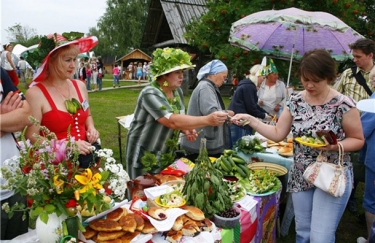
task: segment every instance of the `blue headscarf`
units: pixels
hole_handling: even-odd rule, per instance
[[[202,67],[200,69],[197,75],[197,79],[200,81],[203,78],[210,74],[214,74],[222,72],[229,70],[228,69],[224,63],[221,61],[216,59],[214,60],[213,60]]]

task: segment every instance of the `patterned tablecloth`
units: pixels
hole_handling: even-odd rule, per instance
[[[276,225],[279,207],[279,202],[281,191],[267,196],[251,196],[247,195],[242,201],[235,203],[241,210],[240,224],[235,229],[222,229],[221,233],[222,237],[222,242],[248,243],[271,242],[276,242]]]

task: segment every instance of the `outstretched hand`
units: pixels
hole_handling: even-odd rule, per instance
[[[228,113],[227,113],[223,111],[217,111],[208,115],[209,124],[212,126],[219,126],[224,124],[225,121],[226,123]]]

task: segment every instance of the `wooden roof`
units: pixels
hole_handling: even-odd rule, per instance
[[[116,62],[121,61],[123,62],[132,59],[136,60],[140,60],[151,61],[152,59],[151,57],[139,49],[136,49],[134,50],[120,58],[116,60]]]
[[[187,41],[183,37],[183,35],[186,31],[185,27],[188,23],[196,18],[199,18],[203,13],[207,12],[206,5],[206,0],[151,0],[147,19],[141,44],[141,47],[152,49],[159,47],[163,47],[177,45],[187,45]]]

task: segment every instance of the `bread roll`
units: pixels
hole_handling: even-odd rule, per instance
[[[181,231],[176,231],[172,229],[171,230],[167,232],[166,239],[168,241],[171,243],[179,243],[182,237],[183,236]]]
[[[184,224],[182,230],[182,234],[185,236],[194,236],[200,233],[200,230],[196,223],[193,221],[188,221],[188,222]]]
[[[173,230],[178,231],[182,229],[183,225],[183,223],[182,216],[178,216],[180,217],[177,217],[172,227]]]
[[[122,208],[120,207],[113,211],[109,213],[108,213],[106,218],[110,220],[117,221],[123,216],[127,214],[127,210],[126,208]]]
[[[189,211],[185,214],[189,217],[194,220],[203,220],[205,219],[205,215],[204,214],[199,208],[192,206],[186,206],[182,209]]]
[[[134,214],[128,214],[126,215],[121,217],[119,221],[119,225],[121,226],[123,231],[130,232],[134,232],[137,226],[137,223],[134,217]]]
[[[112,220],[106,219],[96,219],[98,220],[94,220],[89,224],[90,228],[91,228],[96,231],[110,232],[117,231],[121,231],[122,229],[122,228],[118,222]]]
[[[144,224],[144,226],[142,230],[142,233],[147,234],[151,233],[155,233],[159,231],[149,222],[151,221],[145,221]]]
[[[137,231],[136,231],[132,233],[130,232],[126,233],[125,235],[120,238],[121,239],[121,243],[130,243],[134,238],[138,236],[141,232]]]
[[[127,233],[123,231],[116,231],[114,232],[99,232],[97,238],[97,240],[98,242],[112,240],[119,238]]]
[[[142,231],[142,230],[144,226],[144,220],[141,215],[137,214],[133,214],[135,220],[137,225],[136,228],[136,230],[141,231]]]
[[[94,230],[88,226],[86,227],[85,228],[85,232],[82,232],[83,236],[87,239],[90,239],[94,237],[97,233],[98,232]]]
[[[148,212],[149,216],[150,216],[155,219],[159,220],[163,220],[167,218],[166,210],[163,208],[154,207],[150,207],[147,212]]]

